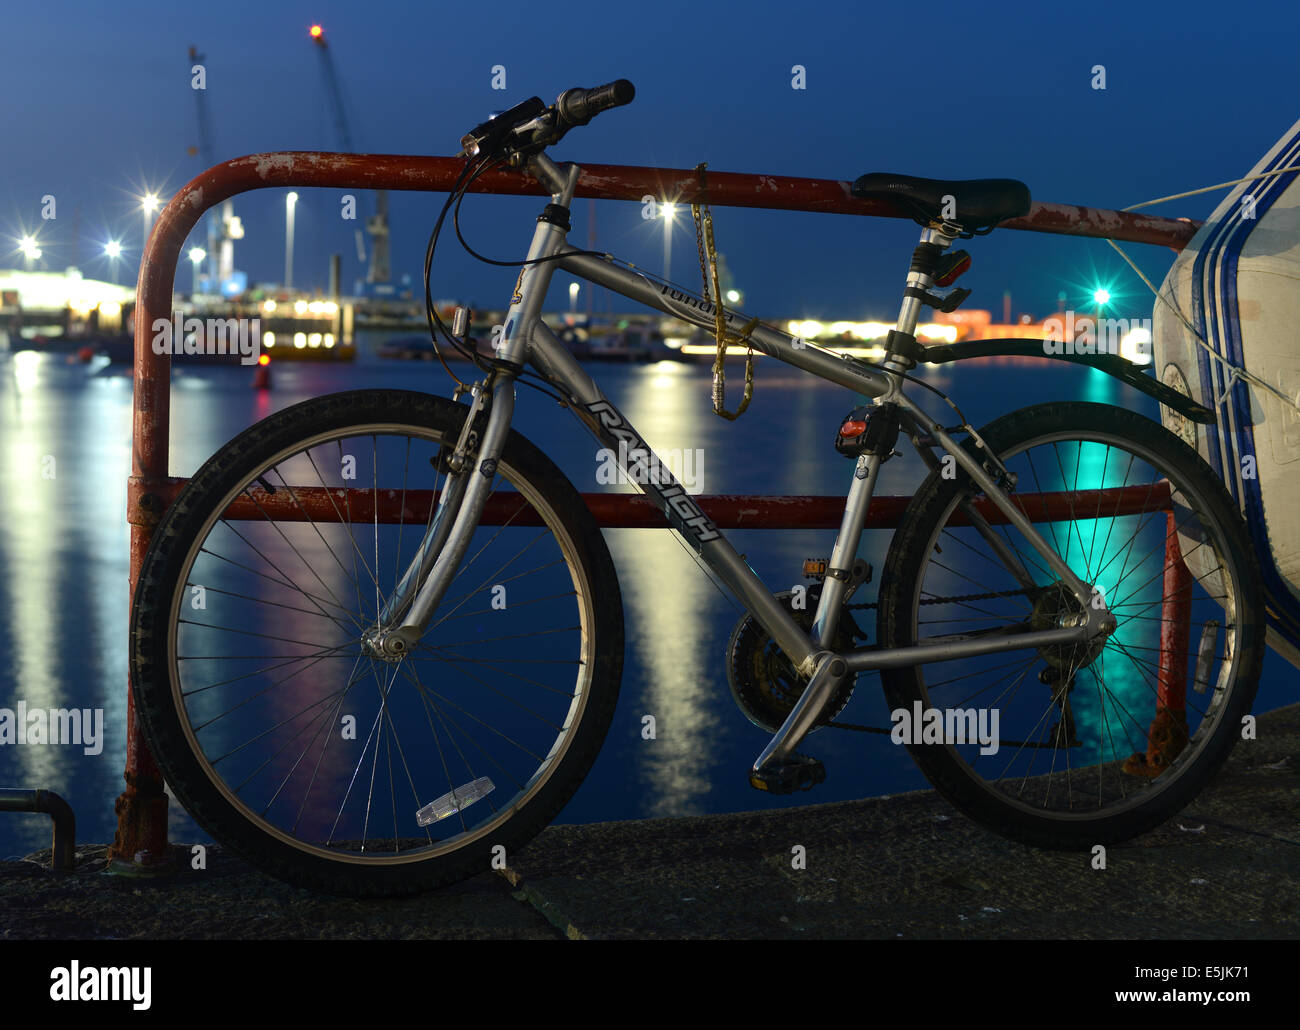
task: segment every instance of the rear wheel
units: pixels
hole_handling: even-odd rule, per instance
[[[278,413],[236,437],[200,469],[157,527],[139,579],[132,616],[131,683],[150,742],[173,793],[206,830],[273,875],[316,890],[362,896],[414,894],[488,870],[497,845],[513,851],[539,832],[567,803],[596,757],[615,710],[623,656],[622,604],[613,565],[598,526],[571,483],[539,450],[512,431],[495,473],[489,509],[420,645],[400,660],[380,659],[362,640],[416,551],[446,480],[442,448],[453,448],[469,408],[444,399],[400,391],[362,391],[314,399]]]
[[[1192,449],[1156,423],[1127,410],[1084,402],[1029,407],[994,421],[979,434],[1016,479],[1013,495],[1070,492],[1053,508],[1034,503],[1025,508],[1042,537],[1119,621],[1113,633],[1085,643],[1015,651],[883,671],[882,682],[890,707],[926,724],[909,737],[911,754],[932,783],[962,811],[1003,835],[1046,848],[1079,848],[1127,839],[1158,825],[1193,799],[1227,757],[1254,699],[1264,648],[1260,574],[1240,516],[1220,481]],[[963,638],[1055,628],[1080,617],[1082,606],[1021,534],[996,511],[966,474],[954,465],[952,479],[937,469],[918,491],[899,528],[882,572],[878,626],[882,647],[903,647],[936,637]],[[1172,527],[1187,567],[1167,558]]]

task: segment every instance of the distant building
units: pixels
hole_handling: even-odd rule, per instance
[[[12,269],[0,269],[0,303],[5,309],[20,308],[26,311],[54,312],[70,308],[90,310],[106,301],[125,304],[134,300],[135,288],[85,278],[77,267],[69,267],[63,272],[27,271]]]

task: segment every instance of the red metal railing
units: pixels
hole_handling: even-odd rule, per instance
[[[154,319],[170,318],[175,274],[182,245],[203,214],[225,199],[249,190],[273,187],[317,187],[445,192],[451,188],[463,165],[454,158],[300,152],[254,154],[218,164],[199,175],[174,196],[157,219],[142,259],[136,299],[132,474],[128,484],[128,521],[131,527],[129,586],[132,595],[152,530],[184,481],[168,477],[170,390],[170,355],[154,353],[151,344]],[[115,862],[145,868],[166,862],[166,800],[161,775],[145,741],[128,691],[126,788],[117,801],[118,831],[110,854]],[[708,171],[707,199],[712,205],[908,218],[885,202],[853,199],[846,181]],[[1037,201],[1025,217],[1004,224],[1006,228],[1164,245],[1180,251],[1200,226],[1195,221]],[[843,497],[701,497],[699,504],[722,528],[837,528],[843,511]],[[646,195],[686,204],[702,198],[698,176],[689,170],[585,164],[575,192],[578,197],[638,201]],[[644,498],[633,495],[585,495],[600,523],[607,526],[662,526],[664,519]],[[544,189],[520,172],[501,169],[479,177],[473,192],[543,196]],[[877,498],[873,503],[870,526],[895,526],[906,498]]]

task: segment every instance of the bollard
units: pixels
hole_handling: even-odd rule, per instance
[[[271,388],[270,362],[270,356],[262,353],[259,357],[252,384],[252,388],[267,390]]]

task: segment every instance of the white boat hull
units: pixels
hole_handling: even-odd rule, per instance
[[[1218,414],[1218,425],[1198,426],[1162,406],[1164,424],[1191,442],[1221,477],[1245,516],[1263,570],[1269,620],[1269,644],[1300,668],[1300,406],[1300,284],[1300,172],[1291,171],[1235,186],[1178,257],[1163,284],[1153,317],[1155,371],[1165,383],[1178,387]],[[1300,125],[1298,121],[1255,167],[1251,177],[1300,164]],[[1289,398],[1233,376],[1242,367]],[[1193,540],[1181,541],[1194,575],[1198,575]]]

